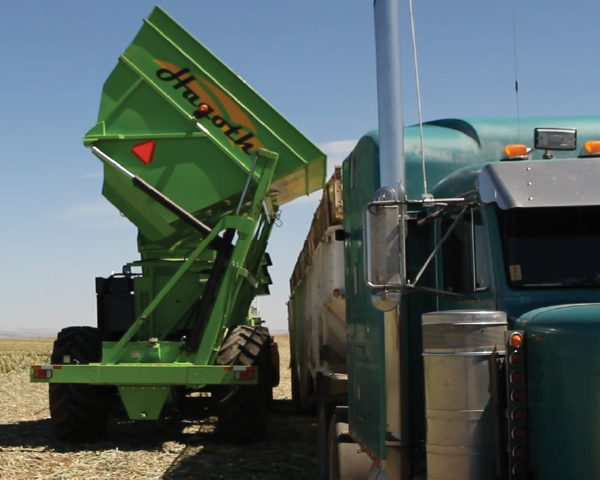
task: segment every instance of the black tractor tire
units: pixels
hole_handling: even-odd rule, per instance
[[[52,429],[56,438],[64,442],[93,442],[104,436],[107,430],[109,413],[109,394],[110,390],[106,387],[86,384],[71,384],[49,383],[49,403]],[[55,341],[51,357],[51,364],[86,364],[100,362],[102,353],[102,340],[98,329],[91,327],[69,327],[60,331]]]
[[[268,331],[265,327],[255,326],[237,326],[231,330],[224,342],[217,358],[217,365],[233,365],[256,366],[259,372],[259,385],[234,385],[217,388],[218,394],[217,414],[219,431],[230,441],[240,443],[262,440],[267,435],[266,415],[272,404],[273,367],[270,355],[270,336]]]

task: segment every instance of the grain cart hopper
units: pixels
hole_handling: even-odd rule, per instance
[[[57,438],[67,441],[95,440],[106,432],[109,412],[121,403],[130,420],[157,419],[173,408],[181,408],[191,396],[207,400],[197,408],[215,407],[222,427],[236,439],[252,439],[264,435],[265,410],[278,379],[278,360],[267,329],[248,313],[255,295],[268,293],[269,276],[265,269],[270,263],[265,249],[279,206],[322,187],[325,173],[325,156],[235,74],[157,7],[151,14],[104,84],[97,123],[84,137],[84,142],[104,165],[103,195],[138,228],[139,259],[124,266],[121,273],[97,279],[98,327],[72,327],[61,330],[55,342],[50,365],[31,367],[31,381],[49,383],[52,425]]]

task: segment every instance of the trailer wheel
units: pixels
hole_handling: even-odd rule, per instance
[[[301,398],[300,393],[300,384],[298,376],[295,365],[292,364],[291,369],[291,381],[292,401],[294,408],[294,412],[298,414],[304,413],[303,411]]]
[[[49,383],[49,404],[52,428],[55,436],[60,440],[66,442],[93,442],[104,436],[107,430],[109,411],[108,389],[94,385]],[[91,327],[69,327],[60,331],[55,341],[51,357],[51,364],[86,364],[100,361],[102,353],[102,342],[99,329]]]
[[[329,446],[328,441],[330,424],[336,405],[330,401],[320,402],[318,424],[318,439],[319,480],[329,480]]]
[[[305,383],[304,388],[302,387],[296,366],[292,363],[291,370],[291,378],[292,400],[295,414],[305,415],[318,413],[316,403],[314,400],[314,391],[312,378]]]
[[[239,442],[255,441],[262,439],[266,436],[266,414],[272,402],[272,388],[275,374],[271,359],[269,331],[264,327],[246,326],[238,326],[233,329],[225,340],[217,358],[217,365],[236,365],[257,366],[259,370],[259,385],[234,385],[218,388],[221,394],[217,406],[217,414],[219,421],[219,429],[230,441]]]

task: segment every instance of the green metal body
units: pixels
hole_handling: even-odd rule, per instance
[[[125,266],[123,282],[131,281],[133,292],[122,301],[133,313],[125,318],[109,312],[100,323],[104,338],[102,361],[96,364],[43,367],[52,372],[47,378],[31,377],[34,382],[116,385],[131,419],[158,418],[164,403],[171,400],[173,387],[199,389],[212,384],[257,383],[257,374],[248,380],[237,379],[231,367],[215,366],[216,358],[227,331],[236,325],[254,325],[261,321],[248,314],[255,295],[268,293],[270,261],[265,253],[278,206],[323,187],[325,171],[325,156],[244,82],[156,6],[104,85],[97,124],[84,136],[84,142],[105,162],[103,195],[139,229],[138,245],[141,258]],[[207,228],[200,230],[135,186],[138,177]]]
[[[399,382],[408,385],[407,405],[401,405],[408,438],[401,438],[414,475],[425,463],[424,445],[426,438],[422,350],[421,317],[426,312],[464,309],[505,311],[510,327],[524,329],[528,340],[537,337],[539,343],[529,341],[531,352],[527,359],[530,417],[529,470],[545,480],[568,478],[598,478],[600,471],[594,446],[598,443],[596,401],[600,394],[597,347],[600,334],[600,295],[599,283],[551,285],[526,288],[511,276],[503,239],[507,226],[506,214],[493,202],[482,202],[476,181],[484,165],[502,161],[504,145],[522,143],[530,145],[534,127],[571,127],[577,129],[577,151],[553,151],[556,160],[569,159],[578,163],[584,141],[599,139],[600,117],[520,118],[520,127],[514,119],[443,120],[424,124],[424,143],[429,190],[438,198],[471,197],[480,215],[478,226],[481,257],[476,260],[481,282],[470,303],[458,298],[446,298],[419,291],[403,295],[400,304],[399,346],[400,350]],[[347,236],[345,246],[349,418],[351,433],[376,460],[387,460],[386,394],[389,388],[385,381],[384,315],[371,305],[371,288],[365,284],[363,254],[363,209],[379,186],[378,134],[373,131],[362,138],[344,164],[344,228]],[[445,211],[437,218],[417,224],[416,220],[426,217],[427,208],[414,204],[410,206],[406,257],[408,278],[413,279],[444,234],[453,210]],[[458,253],[448,246],[441,249],[423,273],[418,285],[450,291],[463,269]],[[423,188],[418,126],[405,128],[406,187],[408,199],[420,199]],[[555,231],[564,231],[566,239],[574,222],[568,223],[568,211],[558,206],[546,209],[545,219],[556,213]],[[572,261],[581,263],[598,255],[594,249],[580,252],[556,251],[556,255],[571,255]],[[586,218],[593,223],[600,213],[600,205],[591,205]],[[525,162],[553,162],[542,159],[543,151],[533,151]],[[540,233],[537,249],[544,250],[544,233]],[[568,166],[563,174],[568,178]]]

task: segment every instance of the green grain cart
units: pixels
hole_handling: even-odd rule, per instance
[[[110,412],[122,410],[132,420],[157,419],[173,410],[181,410],[195,398],[199,411],[216,411],[221,427],[235,439],[252,439],[264,435],[265,414],[279,375],[277,349],[261,320],[250,313],[254,296],[269,293],[267,242],[280,205],[323,187],[326,157],[236,75],[157,7],[151,14],[104,84],[97,123],[84,137],[84,143],[104,165],[103,195],[138,228],[139,259],[124,266],[121,273],[96,279],[98,326],[65,327],[56,339],[50,365],[31,367],[31,381],[49,383],[52,424],[56,436],[63,441],[93,441],[105,433]]]

